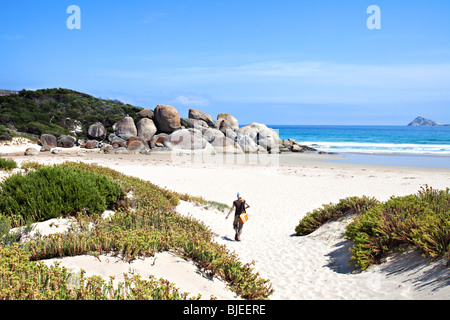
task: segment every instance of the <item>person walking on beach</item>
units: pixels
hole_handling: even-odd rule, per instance
[[[225,219],[228,219],[229,216],[232,212],[234,208],[235,212],[235,215],[233,223],[233,227],[235,231],[235,240],[237,241],[241,241],[240,238],[242,231],[244,223],[243,223],[239,221],[239,217],[246,209],[251,207],[246,203],[246,201],[241,197],[240,193],[237,193],[237,197],[238,199],[234,201],[230,210],[228,214]]]

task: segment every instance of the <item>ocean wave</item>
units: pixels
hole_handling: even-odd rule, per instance
[[[438,144],[406,144],[384,143],[371,143],[363,142],[365,143],[353,142],[327,142],[307,141],[303,141],[302,144],[310,146],[322,151],[329,152],[339,152],[348,153],[353,152],[373,154],[377,153],[388,154],[409,154],[432,155],[450,155],[450,145]]]

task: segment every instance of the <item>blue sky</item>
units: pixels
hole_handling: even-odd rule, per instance
[[[407,124],[419,115],[444,123],[450,123],[450,0],[411,1],[389,0],[344,0],[282,0],[274,1],[198,0],[122,1],[48,0],[44,1],[2,0],[0,15],[0,88],[17,90],[62,87],[88,93],[101,98],[117,99],[135,105],[153,109],[158,104],[168,104],[176,107],[182,117],[187,117],[189,108],[199,109],[215,117],[222,112],[233,114],[243,124],[253,122],[273,124]],[[65,24],[70,15],[66,11],[71,4],[81,8],[81,30],[69,30]],[[371,4],[381,8],[381,30],[369,30],[365,24],[370,15],[366,11]]]

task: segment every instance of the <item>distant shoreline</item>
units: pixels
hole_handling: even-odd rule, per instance
[[[194,163],[205,163],[209,161],[219,164],[222,162],[227,165],[249,165],[292,166],[350,167],[367,168],[376,167],[384,169],[405,169],[403,168],[449,172],[450,168],[450,155],[429,154],[415,153],[390,153],[376,152],[372,153],[356,152],[342,152],[338,151],[334,153],[321,152],[320,147],[317,152],[292,153],[268,154],[252,154],[230,155],[218,154],[214,156],[202,157],[196,157]],[[191,161],[188,151],[177,151],[172,152],[155,151],[146,155],[124,154],[105,154],[99,149],[88,149],[77,147],[67,149],[59,148],[58,154],[52,154],[49,152],[42,152],[37,155],[26,157],[31,161],[42,157],[61,158],[67,157],[81,160],[82,158],[111,159],[146,159],[160,161],[173,161],[184,163]],[[26,149],[30,147],[37,147],[38,144],[31,142],[18,145],[4,146],[0,146],[0,157],[23,157]],[[172,157],[180,152],[185,155],[181,157]]]
[[[275,168],[290,167],[333,168],[361,169],[368,170],[374,169],[396,171],[406,171],[435,172],[450,173],[450,156],[397,155],[383,154],[370,155],[353,153],[321,154],[313,152],[306,153],[287,153],[272,155],[264,155],[270,157],[278,157],[278,159],[273,159],[269,167]],[[103,153],[98,150],[87,150],[76,148],[73,150],[62,150],[60,154],[42,153],[35,156],[24,156],[23,151],[16,150],[6,151],[3,147],[0,153],[0,157],[5,158],[19,159],[29,161],[39,161],[43,159],[49,159],[75,161],[81,161],[90,160],[102,162],[104,160],[115,160],[119,163],[125,161],[146,160],[150,163],[178,163],[184,166],[189,165],[190,157],[186,152],[184,156],[174,159],[171,152],[154,152],[148,155],[134,154],[107,154]],[[235,159],[234,162],[222,162],[225,156],[221,154],[217,154],[205,160],[203,163],[220,167],[224,166],[229,167],[254,167],[265,166],[264,161],[248,161],[248,157],[255,156],[250,154],[232,155]],[[197,161],[191,164],[195,167],[203,165]],[[84,153],[84,157],[77,154],[80,152]]]

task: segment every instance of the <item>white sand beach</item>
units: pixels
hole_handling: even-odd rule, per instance
[[[189,163],[188,159],[173,161],[166,155],[105,155],[97,151],[78,156],[77,151],[69,152],[64,151],[57,155],[44,153],[31,157],[26,157],[19,153],[8,155],[19,163],[26,161],[36,161],[44,163],[59,163],[67,160],[94,163],[112,168],[125,174],[148,180],[162,187],[230,205],[235,198],[237,191],[241,193],[251,207],[248,211],[249,221],[245,224],[241,242],[235,242],[231,219],[225,220],[225,214],[215,210],[207,210],[182,201],[178,208],[180,214],[191,215],[207,224],[216,236],[216,241],[236,252],[243,262],[255,262],[254,268],[264,278],[270,280],[275,293],[269,298],[275,300],[325,299],[349,300],[366,299],[450,299],[450,273],[446,259],[432,263],[413,252],[404,253],[362,273],[352,271],[348,264],[350,244],[343,237],[346,221],[329,223],[307,237],[294,237],[295,227],[306,213],[323,205],[351,196],[372,196],[383,202],[391,197],[416,193],[421,186],[428,185],[440,190],[450,186],[450,170],[349,164],[325,161],[336,156],[311,154],[281,155],[279,165],[271,166],[252,164]],[[93,274],[108,276],[112,273],[120,274],[132,269],[145,275],[152,274],[149,270],[152,263],[156,266],[161,262],[163,272],[155,271],[157,277],[165,277],[183,290],[208,299],[212,294],[219,299],[235,299],[235,295],[227,290],[222,282],[207,279],[194,268],[170,255],[161,255],[155,261],[148,259],[146,266],[141,260],[127,266],[106,256],[99,259],[88,257],[64,258],[66,265],[73,267],[77,265]],[[176,264],[183,265],[183,272],[166,266]],[[8,153],[8,148],[2,147],[0,154]],[[199,279],[206,280],[204,284],[198,283]]]

